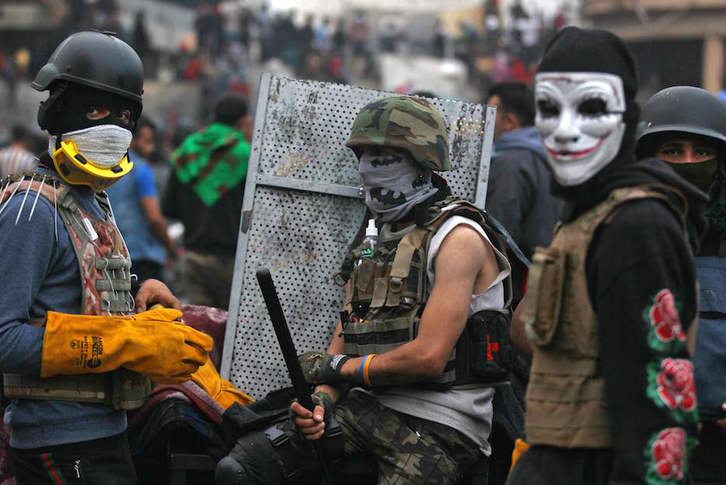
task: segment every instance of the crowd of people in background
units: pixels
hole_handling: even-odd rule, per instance
[[[133,47],[142,59],[147,80],[162,78],[173,81],[201,82],[208,93],[205,99],[211,105],[223,93],[230,90],[247,96],[250,90],[250,68],[275,60],[274,65],[299,78],[350,83],[361,82],[373,86],[380,80],[376,59],[378,54],[395,52],[461,60],[467,67],[470,80],[484,93],[490,83],[510,79],[530,83],[537,61],[547,40],[567,20],[565,4],[553,19],[544,18],[539,11],[527,12],[518,1],[505,8],[496,0],[488,0],[478,17],[445,23],[436,15],[428,13],[415,22],[402,23],[392,15],[382,15],[363,10],[349,12],[338,18],[292,11],[272,11],[264,1],[259,6],[231,0],[194,2],[174,1],[169,3],[195,9],[190,30],[176,45],[158,46],[153,32],[158,29],[158,18],[151,19],[144,9],[131,10],[117,0],[86,1],[71,0],[67,17],[55,30],[46,30],[0,46],[0,77],[8,86],[8,102],[14,103],[17,82],[31,77],[50,53],[49,48],[70,33],[85,29],[114,32]],[[211,117],[211,111],[202,114]]]
[[[516,1],[507,12],[512,21],[506,24],[502,20],[503,9],[497,0],[486,1],[484,18],[459,22],[457,31],[452,33],[439,18],[426,36],[411,31],[404,25],[359,10],[341,18],[271,11],[264,2],[258,9],[233,1],[171,2],[194,9],[193,35],[185,36],[174,52],[167,52],[154,45],[150,21],[145,10],[130,12],[117,0],[85,1],[69,1],[68,21],[54,35],[60,39],[70,32],[89,28],[115,32],[132,46],[143,60],[146,79],[197,84],[201,87],[200,108],[194,118],[147,112],[139,122],[130,154],[136,166],[135,174],[113,188],[110,197],[127,200],[115,206],[120,227],[145,227],[143,231],[127,241],[134,257],[136,274],[178,282],[180,250],[190,236],[174,228],[175,241],[169,237],[164,212],[183,220],[183,215],[161,204],[166,184],[174,181],[175,151],[195,132],[210,124],[214,126],[218,117],[213,108],[223,96],[236,95],[239,99],[249,98],[251,91],[250,67],[281,69],[298,78],[349,83],[361,82],[375,86],[379,75],[375,61],[379,54],[396,52],[442,58],[458,58],[468,66],[470,82],[478,85],[483,101],[490,85],[506,80],[530,82],[544,43],[564,19],[563,12],[547,23],[537,14],[530,15]],[[17,86],[33,76],[55,42],[0,47],[0,82],[6,86],[7,106],[17,104]],[[0,176],[33,169],[37,154],[47,149],[47,141],[35,128],[18,123],[0,134],[4,147],[0,152]],[[247,144],[251,141],[251,118],[244,107],[247,126],[243,128]],[[396,90],[405,94],[421,88],[417,86],[402,86]],[[234,244],[227,244],[225,254],[234,252]],[[481,58],[491,60],[482,68]],[[183,290],[178,284],[175,289],[181,294]]]

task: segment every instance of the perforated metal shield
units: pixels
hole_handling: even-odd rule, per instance
[[[344,297],[344,290],[333,282],[347,249],[360,226],[365,212],[355,156],[345,145],[355,116],[365,104],[389,95],[379,91],[343,85],[287,79],[263,73],[260,81],[254,133],[246,187],[222,364],[222,375],[256,398],[290,384],[283,360],[255,275],[257,269],[270,268],[298,352],[327,349]],[[434,103],[444,115],[448,125],[452,171],[443,173],[454,193],[484,207],[494,124],[494,108],[459,101],[434,99]]]

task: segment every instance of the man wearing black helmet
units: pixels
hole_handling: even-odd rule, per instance
[[[655,157],[664,160],[682,177],[709,195],[710,199],[704,212],[710,226],[694,259],[699,282],[699,324],[693,357],[700,423],[699,444],[694,451],[690,474],[697,483],[726,483],[726,463],[722,460],[726,453],[726,202],[726,109],[719,99],[705,90],[688,86],[676,86],[659,91],[645,104],[641,118],[637,152],[640,157]]]
[[[634,142],[639,110],[634,98],[638,87],[635,62],[621,39],[609,32],[568,27],[559,31],[546,49],[535,79],[536,126],[548,154],[548,163],[555,179],[554,189],[570,204],[571,212],[557,229],[550,247],[536,250],[524,299],[519,310],[528,342],[534,350],[527,396],[526,437],[531,446],[516,463],[508,482],[515,484],[685,483],[689,454],[694,442],[697,418],[692,365],[687,352],[687,335],[694,333],[697,300],[695,273],[687,231],[696,242],[704,226],[700,213],[706,198],[657,160],[635,161]]]
[[[40,156],[40,166],[34,172],[2,180],[0,184],[0,263],[5,284],[0,292],[0,370],[3,374],[5,397],[11,400],[3,418],[9,427],[13,468],[19,484],[61,483],[134,484],[136,479],[126,438],[126,410],[141,406],[150,388],[150,382],[179,383],[187,380],[206,361],[213,342],[207,336],[179,323],[181,312],[170,308],[143,311],[154,303],[178,307],[178,303],[163,284],[154,280],[143,283],[133,302],[129,254],[116,226],[104,189],[131,171],[133,165],[126,153],[142,107],[143,69],[137,54],[126,44],[109,33],[80,32],[63,40],[31,85],[37,90],[51,92],[38,111],[39,126],[50,133],[49,150]]]

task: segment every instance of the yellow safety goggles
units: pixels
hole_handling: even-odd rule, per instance
[[[133,164],[126,154],[116,165],[108,168],[100,167],[82,154],[72,140],[60,141],[60,147],[54,151],[52,157],[55,168],[63,180],[72,185],[86,185],[96,192],[105,190],[133,169]]]

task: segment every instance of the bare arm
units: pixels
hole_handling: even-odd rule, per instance
[[[492,249],[475,230],[466,226],[458,226],[444,239],[435,262],[436,280],[422,316],[417,337],[413,340],[390,351],[376,356],[370,364],[369,373],[371,381],[376,385],[392,385],[416,382],[440,376],[466,324],[472,295],[476,288],[488,286],[498,273],[498,266]],[[341,371],[344,376],[353,377],[357,374],[362,358],[355,358],[346,362]]]
[[[154,197],[142,197],[140,200],[144,213],[151,227],[152,232],[156,238],[158,240],[163,244],[169,257],[173,259],[176,257],[176,249],[174,244],[167,234],[167,224],[156,198]]]

